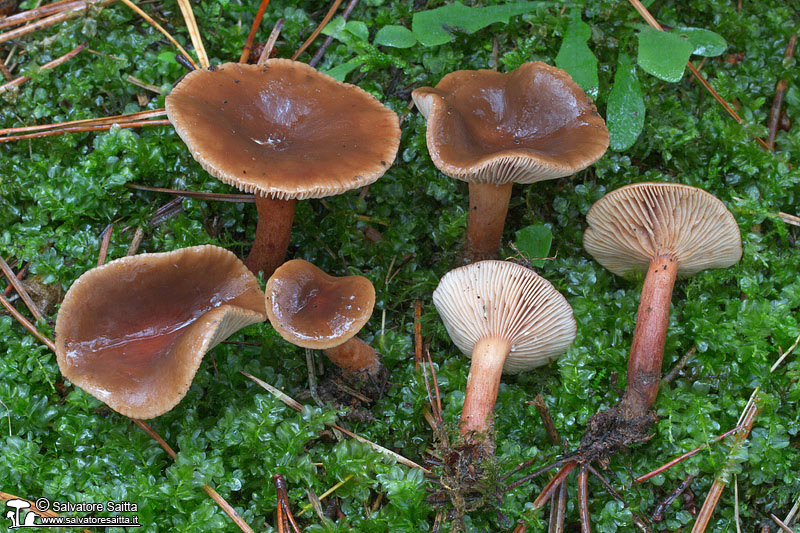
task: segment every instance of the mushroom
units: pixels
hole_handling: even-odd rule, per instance
[[[334,277],[329,275],[308,261],[297,259],[282,264],[269,279],[266,288],[266,309],[269,320],[275,329],[285,340],[300,347],[323,350],[333,363],[352,375],[377,379],[383,367],[375,350],[369,345],[355,336],[371,317],[375,300],[375,292],[372,283],[363,276]]]
[[[722,202],[712,195],[698,188],[674,183],[637,183],[620,188],[605,195],[591,207],[586,217],[589,226],[584,233],[584,247],[600,264],[618,276],[634,272],[646,272],[627,369],[626,390],[618,408],[621,420],[630,421],[646,416],[657,396],[661,379],[661,366],[668,324],[670,302],[676,276],[687,277],[707,268],[726,268],[738,262],[742,253],[740,233],[735,219]]]
[[[564,70],[539,62],[528,62],[508,74],[487,70],[461,70],[446,75],[435,88],[423,87],[413,91],[412,96],[417,107],[427,120],[426,138],[430,155],[437,168],[447,175],[469,183],[469,210],[467,230],[467,253],[470,261],[493,258],[498,252],[513,183],[527,184],[570,175],[587,167],[602,157],[609,145],[609,132],[591,100]]]
[[[529,269],[514,263],[501,261],[481,261],[451,271],[443,277],[433,294],[433,301],[454,344],[464,353],[472,357],[461,418],[461,433],[483,432],[490,428],[489,418],[493,411],[497,396],[502,372],[517,373],[547,364],[561,355],[573,341],[576,335],[576,326],[571,307],[563,296],[546,280]]]
[[[264,296],[254,276],[234,254],[220,247],[204,245],[163,253],[142,254],[118,259],[84,273],[67,291],[58,315],[55,329],[57,362],[64,377],[116,411],[131,418],[146,419],[158,416],[172,409],[186,394],[205,353],[239,329],[265,320]]]
[[[395,158],[401,136],[397,115],[364,90],[320,73],[306,64],[285,59],[271,59],[260,65],[229,63],[207,70],[189,72],[166,98],[166,109],[169,119],[200,165],[215,177],[246,192],[256,193],[258,220],[255,239],[246,264],[255,274],[262,270],[267,277],[284,261],[289,242],[296,200],[331,196],[372,183],[385,173]]]

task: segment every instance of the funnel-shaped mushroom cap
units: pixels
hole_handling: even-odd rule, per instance
[[[285,59],[272,59],[261,65],[227,63],[210,70],[198,70],[188,73],[165,99],[168,117],[196,160],[213,176],[244,191],[284,199],[318,198],[334,195],[372,183],[385,173],[394,160],[399,145],[400,131],[397,115],[364,90],[320,73],[306,64]]]
[[[451,271],[443,277],[433,294],[433,301],[453,342],[464,353],[470,356],[478,340],[490,338],[506,340],[511,348],[502,370],[506,373],[516,373],[544,365],[560,356],[573,341],[576,335],[576,326],[571,307],[564,297],[546,280],[529,269],[511,262],[499,261],[481,261]]]
[[[529,183],[570,175],[591,165],[605,153],[609,144],[609,132],[591,100],[564,70],[539,62],[529,62],[506,74],[488,70],[452,72],[444,77],[435,88],[423,87],[411,93],[416,105],[427,119],[427,145],[434,164],[447,175],[468,182],[501,184],[510,182]]]
[[[253,275],[230,251],[207,244],[165,253],[143,254],[119,259],[84,273],[68,290],[58,314],[55,331],[58,365],[65,378],[125,416],[142,419],[158,416],[172,409],[186,394],[205,353],[242,327],[265,320],[263,293]]]
[[[738,262],[742,253],[740,232],[733,216],[720,200],[699,188],[673,183],[651,183],[647,182],[625,186],[608,193],[592,206],[586,216],[589,225],[583,236],[584,247],[600,264],[615,274],[623,275],[632,271],[646,271],[652,258],[662,255],[672,256],[678,261],[678,276],[689,276],[707,268],[725,268]]]
[[[276,270],[267,283],[266,291],[266,309],[269,320],[277,332],[287,341],[298,346],[315,349],[328,349],[342,344],[356,335],[371,317],[375,300],[375,292],[372,283],[363,276],[334,277],[329,275],[314,265],[302,259],[295,259],[285,263]]]

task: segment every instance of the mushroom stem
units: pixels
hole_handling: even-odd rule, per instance
[[[368,344],[354,336],[344,343],[331,348],[325,349],[324,352],[334,364],[348,372],[355,374],[364,373],[371,377],[376,378],[379,374],[381,366],[380,358],[374,349]]]
[[[633,340],[627,366],[627,382],[625,392],[620,406],[623,419],[631,420],[645,415],[653,404],[657,396],[661,379],[661,368],[669,318],[669,310],[674,284],[678,269],[678,262],[672,255],[658,255],[650,262],[641,294]]]
[[[465,396],[461,419],[461,433],[465,435],[474,432],[486,432],[490,426],[489,418],[493,412],[498,393],[503,367],[511,348],[509,342],[500,338],[484,338],[477,342],[472,353],[472,359],[466,387]]]
[[[253,246],[244,264],[256,275],[263,270],[265,278],[271,276],[275,269],[284,262],[290,239],[295,207],[296,199],[281,199],[255,194],[255,200],[258,216],[256,233]]]
[[[467,228],[467,254],[470,262],[496,258],[499,248],[512,189],[513,183],[509,183],[498,185],[483,183],[469,183],[469,212]]]

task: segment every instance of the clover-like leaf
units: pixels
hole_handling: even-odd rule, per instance
[[[548,257],[552,242],[552,232],[548,227],[541,224],[534,224],[518,230],[515,234],[514,245],[530,263],[533,267],[540,267],[544,266],[545,262],[544,258]]]
[[[660,31],[645,27],[638,35],[639,42],[638,51],[638,63],[645,71],[662,80],[675,83],[682,78],[687,63],[694,49],[694,45],[687,38],[683,38],[673,33]]]
[[[417,44],[417,40],[412,31],[405,27],[400,25],[388,25],[381,28],[377,33],[374,40],[374,44],[398,48],[409,48]]]
[[[496,22],[508,22],[510,17],[529,12],[546,4],[545,2],[518,2],[501,5],[482,7],[467,7],[458,1],[451,4],[434,9],[414,13],[412,21],[412,31],[421,44],[425,46],[435,46],[451,42],[455,38],[453,33],[459,31],[469,34],[473,33]]]

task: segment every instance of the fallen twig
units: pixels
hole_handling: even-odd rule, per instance
[[[260,55],[257,62],[258,65],[263,65],[270,56],[279,36],[285,20],[284,18],[279,18],[276,22]]]
[[[665,513],[674,500],[681,496],[691,484],[695,477],[694,475],[688,475],[669,496],[658,505],[651,516],[651,521],[656,522],[662,521]]]
[[[321,60],[328,47],[329,47],[333,40],[333,37],[327,36],[325,40],[315,54],[312,59],[308,64],[313,67]],[[348,18],[358,1],[359,0],[350,0],[346,6],[342,14],[342,17],[345,21]]]
[[[736,112],[719,94],[702,75],[696,67],[689,61],[687,65],[694,76],[703,86],[722,106],[730,116],[734,118],[740,124],[744,121]],[[664,31],[663,28],[641,2],[640,0],[628,0],[650,26],[659,31]],[[769,145],[762,139],[757,137],[755,140],[765,149],[770,150]]]
[[[114,228],[113,224],[110,224],[103,233],[103,236],[98,256],[98,260],[97,265],[99,267],[105,264],[106,259],[111,236]]]
[[[270,0],[261,0],[261,1],[250,30],[238,63],[247,63],[256,34],[261,24],[263,16]]]
[[[751,431],[755,418],[759,411],[755,401],[751,400],[746,407],[744,416],[740,424],[745,428],[742,432],[737,435],[729,453],[730,461],[717,475],[698,515],[691,533],[700,533],[704,532],[709,522],[721,494],[727,483],[724,479],[732,466],[733,457],[736,451],[741,447]]]
[[[190,35],[193,46],[197,55],[201,67],[206,69],[211,66],[203,44],[202,37],[189,0],[177,0]],[[185,56],[187,54],[182,51]]]
[[[0,137],[0,143],[7,142],[58,135],[65,133],[71,133],[109,130],[115,125],[122,129],[155,126],[166,126],[171,125],[170,120],[146,120],[94,126],[81,126],[45,131],[22,135],[12,136]]]
[[[0,255],[0,269],[9,281],[21,299],[37,321],[44,317],[43,316],[38,309],[19,279],[16,276],[11,268]]]
[[[117,0],[91,0],[89,1],[81,1],[80,4],[70,9],[66,9],[55,14],[28,25],[0,34],[0,43],[6,42],[29,34],[79,16],[87,12],[90,7],[103,7]]]
[[[61,130],[74,126],[89,126],[119,124],[153,118],[166,115],[166,109],[158,109],[148,111],[105,117],[78,120],[40,125],[26,126],[12,128],[0,129],[0,135],[14,135],[24,133],[58,129]],[[4,138],[0,138],[1,143]]]
[[[188,62],[197,70],[198,66],[192,59],[186,50],[159,24],[140,8],[130,0],[121,0],[124,4],[133,10],[142,18],[149,23],[165,36],[179,51]]]
[[[334,1],[323,19],[314,31],[304,43],[300,47],[291,58],[292,60],[296,60],[308,47],[316,38],[322,30],[332,18],[342,1],[343,0],[334,0]]]
[[[52,69],[60,65],[76,56],[79,53],[87,46],[87,43],[83,43],[60,57],[53,60],[41,66],[40,70]],[[20,85],[31,79],[29,76],[21,76],[0,86],[0,94],[6,92],[12,88]]]
[[[201,488],[236,524],[241,530],[247,533],[253,533],[253,531],[246,522],[242,519],[231,505],[209,485],[204,485]],[[176,452],[147,424],[141,420],[135,419],[130,419],[157,442],[173,460],[177,457]]]
[[[239,194],[213,193],[179,190],[146,186],[128,183],[125,186],[131,189],[169,194],[178,196],[217,201],[237,203],[254,203],[255,199],[253,195]]]
[[[372,442],[334,423],[328,425],[357,440],[372,447],[375,450],[394,459],[402,464],[410,467],[419,469],[426,473],[430,473],[429,470],[395,452]],[[298,402],[278,389],[244,371],[240,371],[240,373],[268,391],[285,404],[298,412],[302,411],[302,405]]]
[[[774,151],[774,143],[778,128],[780,115],[784,97],[787,89],[788,83],[785,79],[780,79],[776,86],[776,92],[770,112],[768,123],[768,127],[769,131],[768,135],[767,144],[770,150]],[[797,38],[797,33],[791,35],[785,51],[784,58],[789,60],[794,54]]]

